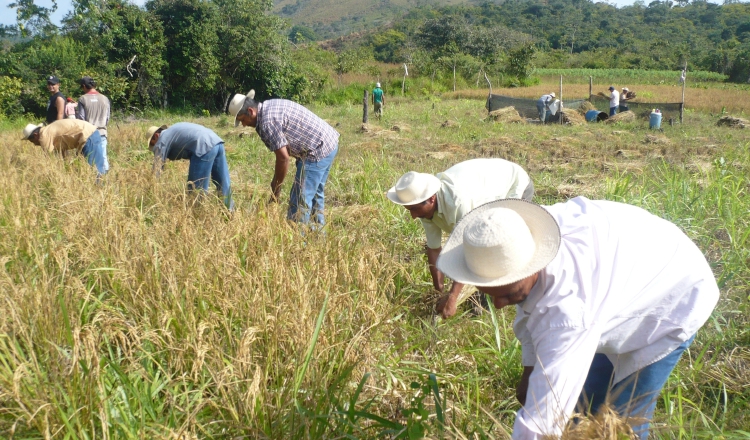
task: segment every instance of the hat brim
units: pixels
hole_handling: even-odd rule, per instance
[[[423,197],[408,201],[404,202],[398,197],[395,186],[390,188],[387,192],[386,195],[389,200],[396,204],[404,206],[413,205],[423,202],[431,197],[439,191],[441,187],[441,181],[436,177],[431,175],[432,179],[429,180],[428,187],[426,192],[428,195]]]
[[[456,226],[445,245],[437,260],[437,268],[456,282],[477,286],[504,286],[524,279],[543,269],[555,258],[559,249],[561,236],[559,226],[550,213],[539,205],[520,199],[502,199],[479,206],[466,215]],[[526,266],[514,272],[498,278],[488,278],[479,276],[470,270],[466,263],[463,241],[464,231],[473,218],[480,213],[491,209],[500,207],[511,209],[520,215],[528,227],[536,246],[534,254]]]
[[[157,130],[156,130],[148,136],[147,141],[147,149],[149,149],[151,148],[150,143],[150,141],[153,136],[159,129],[163,130],[168,128],[168,125],[165,124],[158,127]]]

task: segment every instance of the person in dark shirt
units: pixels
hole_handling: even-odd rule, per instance
[[[60,91],[60,81],[56,76],[52,75],[47,77],[47,88],[50,94],[50,99],[47,106],[46,123],[49,124],[57,120],[65,119],[65,114],[64,114],[66,98]]]

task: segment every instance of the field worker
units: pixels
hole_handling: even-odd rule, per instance
[[[620,96],[619,106],[619,110],[620,112],[629,111],[628,102],[631,98],[628,97],[628,94],[629,90],[627,87],[623,87],[622,92]]]
[[[547,118],[549,113],[549,105],[554,102],[556,96],[554,92],[553,93],[542,95],[537,102],[537,107],[539,115],[540,122],[545,123],[547,122]]]
[[[235,116],[235,124],[254,127],[260,138],[269,150],[275,154],[275,167],[274,176],[271,182],[272,201],[278,201],[282,185],[289,167],[290,157],[296,158],[296,170],[295,179],[291,189],[287,218],[306,224],[313,222],[320,228],[325,224],[324,211],[324,190],[331,167],[338,150],[339,133],[326,122],[304,107],[292,101],[281,99],[272,99],[261,103],[254,100],[255,93],[252,89],[247,95],[236,94],[230,103],[228,110],[230,114]]]
[[[224,141],[213,131],[203,126],[192,123],[183,122],[172,125],[152,126],[147,130],[148,147],[154,154],[153,169],[158,178],[167,160],[189,159],[188,178],[188,185],[208,193],[210,180],[216,185],[218,191],[222,194],[224,203],[231,212],[234,208],[234,203],[231,196],[231,188],[229,170],[225,156]]]
[[[67,101],[65,105],[65,118],[68,119],[76,119],[75,113],[76,111],[77,103],[76,103],[69,97],[67,97],[66,100]]]
[[[374,111],[376,116],[381,117],[383,112],[384,101],[384,93],[379,82],[377,82],[375,88],[372,92],[372,100]]]
[[[107,126],[111,115],[110,101],[106,96],[98,92],[96,88],[96,83],[90,76],[85,76],[78,81],[84,94],[79,98],[76,113],[76,118],[87,121],[96,126],[102,138],[102,146],[104,153],[105,164],[106,170],[109,170],[109,165],[107,152],[108,138]]]
[[[64,113],[65,109],[66,98],[60,91],[60,81],[56,76],[52,75],[46,78],[47,83],[47,87],[50,97],[47,107],[46,118],[46,123],[50,125],[53,121],[64,119],[65,117]]]
[[[530,178],[521,166],[503,159],[472,159],[455,165],[445,171],[434,176],[430,174],[409,172],[400,177],[394,186],[387,193],[387,197],[393,202],[406,208],[413,219],[419,218],[424,228],[427,241],[426,251],[429,269],[435,290],[442,293],[444,286],[443,273],[436,268],[435,264],[442,249],[442,232],[450,234],[461,219],[473,209],[490,201],[507,198],[521,198],[531,201],[535,189]],[[467,299],[470,289],[464,289],[464,284],[454,279],[450,290],[438,300],[436,311],[446,318],[452,317],[456,312],[458,305]]]
[[[609,86],[610,96],[610,108],[609,117],[614,116],[617,112],[617,110],[619,105],[620,95],[613,86]]]
[[[108,171],[104,168],[103,151],[101,145],[101,138],[95,126],[89,123],[75,119],[62,119],[45,126],[29,124],[23,129],[23,139],[41,147],[48,153],[57,152],[61,154],[69,150],[77,150],[85,157],[90,165],[96,166],[99,178]]]
[[[580,197],[545,207],[520,200],[507,199],[489,203],[470,212],[454,230],[437,261],[438,268],[456,281],[473,284],[490,296],[496,308],[517,305],[514,331],[522,346],[523,375],[516,395],[523,406],[517,413],[512,439],[541,439],[544,434],[558,437],[574,410],[595,413],[606,399],[621,416],[629,418],[635,432],[642,440],[648,438],[649,422],[661,390],[684,350],[690,346],[699,328],[707,321],[719,299],[719,290],[712,272],[700,249],[675,225],[634,206],[608,201],[593,201]]]

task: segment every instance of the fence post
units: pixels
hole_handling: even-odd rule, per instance
[[[368,123],[368,90],[366,89],[364,90],[363,107],[363,123]]]
[[[589,76],[589,102],[591,99],[592,94],[593,96],[593,77],[591,76]]]
[[[687,59],[685,62],[685,66],[683,71],[685,75],[683,82],[682,93],[682,101],[680,107],[680,122],[682,125],[683,121],[684,106],[685,98],[686,79],[687,67]]]
[[[560,126],[561,125],[563,125],[563,112],[562,114],[563,108],[563,75],[560,75],[560,87],[559,92],[560,98],[560,108],[558,109],[559,113]]]

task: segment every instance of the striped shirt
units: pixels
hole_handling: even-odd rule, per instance
[[[263,102],[259,111],[256,126],[257,134],[271,152],[287,147],[290,156],[316,162],[326,157],[335,150],[338,144],[339,133],[326,122],[306,108],[292,101],[281,99],[274,99]]]

